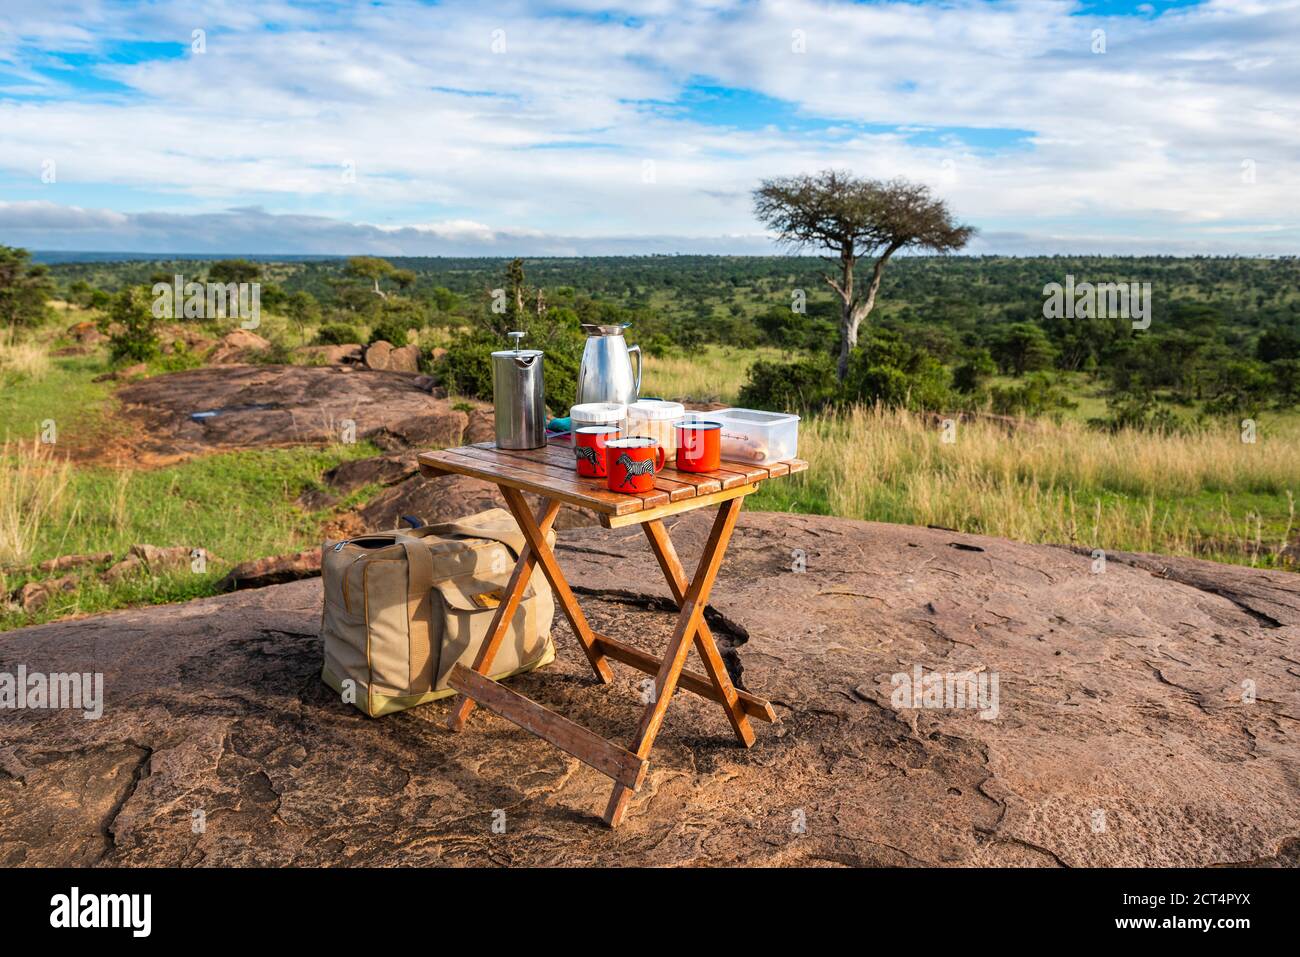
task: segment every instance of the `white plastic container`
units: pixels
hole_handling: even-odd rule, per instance
[[[676,432],[673,423],[685,415],[685,408],[681,403],[654,399],[642,399],[627,405],[627,423],[624,434],[630,436],[639,435],[648,436],[655,439],[664,450],[666,462],[676,458]]]
[[[737,408],[708,412],[699,416],[722,424],[721,443],[721,456],[723,460],[764,465],[797,457],[798,425],[800,419],[798,415]]]
[[[608,425],[617,427],[622,430],[626,430],[627,406],[621,403],[585,403],[573,405],[570,410],[571,430],[586,426]]]

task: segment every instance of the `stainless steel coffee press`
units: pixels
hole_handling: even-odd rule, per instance
[[[507,333],[514,341],[514,349],[492,352],[492,361],[496,445],[502,449],[519,450],[540,448],[546,444],[546,414],[542,351],[520,349],[520,340],[527,334],[521,330]]]

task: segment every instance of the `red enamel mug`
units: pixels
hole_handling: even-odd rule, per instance
[[[676,467],[679,471],[696,472],[705,472],[717,470],[720,466],[720,451],[721,423],[704,420],[680,420],[675,423],[677,452]]]
[[[574,449],[577,472],[580,476],[590,478],[606,478],[606,445],[609,440],[616,439],[621,435],[620,427],[607,425],[581,426],[574,431]]]
[[[607,486],[610,490],[620,492],[648,492],[653,490],[655,473],[664,468],[665,454],[664,450],[655,439],[641,436],[608,440],[605,445],[607,477]]]

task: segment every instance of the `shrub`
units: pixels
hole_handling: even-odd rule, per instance
[[[454,339],[447,348],[447,352],[434,371],[449,391],[489,401],[493,400],[492,367],[491,353],[508,348],[506,344],[486,331],[477,331]],[[566,347],[561,339],[553,339],[538,346],[544,350],[544,376],[547,408],[556,416],[566,415],[576,396],[580,350]]]
[[[827,355],[817,355],[788,362],[758,360],[751,366],[747,383],[740,390],[738,400],[740,406],[777,411],[797,410],[802,411],[814,411],[836,402],[840,395],[834,363]]]
[[[164,373],[182,371],[202,367],[204,363],[202,356],[192,351],[184,341],[178,339],[173,344],[171,353],[163,355],[153,364],[157,371]]]
[[[954,403],[947,368],[926,351],[915,347],[900,334],[889,330],[875,329],[869,331],[863,343],[851,354],[848,373],[842,386],[838,381],[834,359],[824,354],[815,354],[789,362],[758,361],[751,367],[748,381],[740,391],[739,404],[763,409],[813,412],[828,406],[859,402],[920,410],[933,410],[951,407]]]
[[[495,339],[482,331],[455,337],[449,345],[446,354],[436,368],[436,372],[442,384],[451,392],[486,400],[492,401],[492,373],[490,353],[504,347]]]
[[[109,335],[111,359],[114,363],[147,361],[159,356],[159,342],[156,330],[158,320],[154,317],[150,299],[140,287],[126,287],[113,298],[107,317],[100,322],[101,329]]]
[[[265,349],[254,351],[247,361],[253,364],[278,365],[288,365],[293,363],[293,351],[287,344],[276,339],[272,339],[269,347]]]
[[[848,375],[845,382],[845,396],[847,400],[917,410],[937,410],[950,407],[953,403],[948,370],[930,353],[913,345],[899,333],[882,329],[873,329],[868,332],[865,342],[851,355]]]
[[[1177,434],[1189,431],[1188,425],[1175,413],[1163,406],[1149,393],[1136,394],[1121,393],[1108,401],[1108,415],[1100,418],[1089,418],[1088,425],[1093,428],[1114,433],[1127,430],[1165,434]]]
[[[988,378],[997,373],[997,367],[988,350],[982,348],[977,350],[957,366],[953,374],[953,386],[958,392],[970,394],[977,392]]]
[[[383,316],[371,329],[367,344],[372,344],[379,341],[386,341],[395,347],[406,346],[409,340],[407,322],[397,317],[389,316]]]
[[[1034,417],[1053,411],[1077,407],[1062,389],[1058,388],[1047,374],[1039,373],[1028,376],[1022,385],[992,388],[990,394],[992,411],[1001,415]]]
[[[1255,414],[1271,400],[1275,399],[1274,382],[1267,367],[1254,360],[1238,360],[1225,363],[1214,370],[1217,381],[1213,382],[1209,388],[1210,395],[1205,405],[1205,412],[1212,414]]]
[[[46,317],[46,300],[54,294],[55,288],[45,265],[29,263],[30,254],[27,250],[0,245],[0,322],[10,327],[39,324]]]
[[[363,339],[355,327],[348,323],[336,322],[329,322],[320,326],[317,333],[316,342],[321,345],[332,345],[363,344]]]

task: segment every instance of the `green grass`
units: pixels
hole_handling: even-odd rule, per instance
[[[56,597],[34,616],[21,611],[0,611],[0,631],[69,615],[102,611],[136,604],[179,601],[211,593],[231,564],[260,557],[305,549],[319,544],[319,529],[326,513],[309,513],[293,503],[306,490],[318,486],[320,474],[341,461],[378,454],[368,442],[346,446],[245,451],[212,455],[156,470],[138,471],[91,467],[74,468],[59,518],[43,525],[28,564],[63,555],[110,552],[119,560],[133,543],[202,548],[211,556],[206,573],[183,572],[108,586],[94,580],[91,569],[79,591]],[[32,580],[57,575],[10,572],[4,585],[11,591]],[[364,499],[373,489],[356,491],[346,504]]]
[[[31,439],[40,434],[42,421],[53,419],[61,437],[83,434],[106,423],[105,414],[111,406],[112,382],[92,382],[94,376],[105,371],[107,366],[103,356],[52,357],[50,371],[38,379],[25,379],[0,383],[3,393],[0,403],[0,441],[5,437]]]

